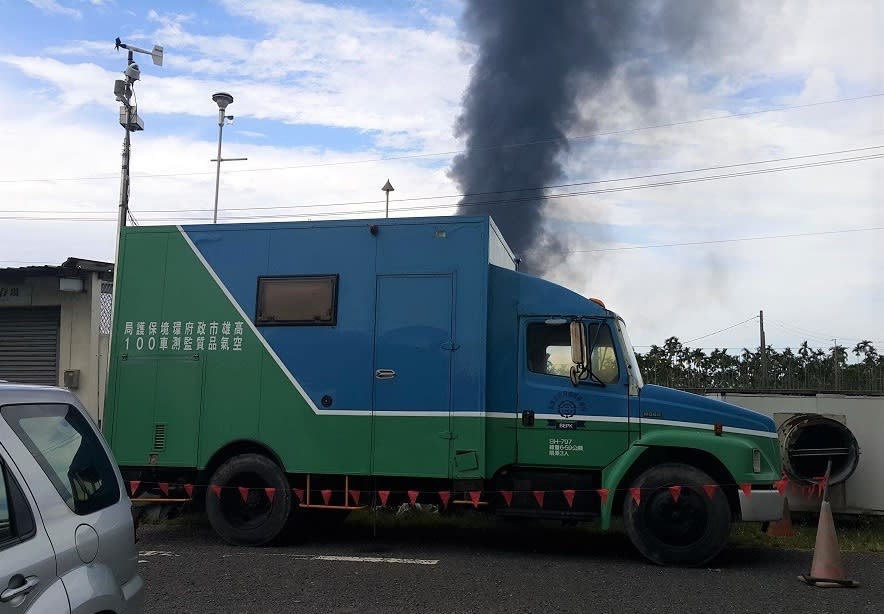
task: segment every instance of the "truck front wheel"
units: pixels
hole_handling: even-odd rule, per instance
[[[270,459],[259,454],[243,454],[231,458],[222,464],[214,473],[206,493],[206,512],[211,525],[218,535],[231,544],[240,545],[263,545],[277,538],[286,526],[292,511],[292,495],[285,473]],[[272,500],[266,489],[274,488]]]
[[[624,501],[624,523],[631,541],[642,554],[654,563],[665,565],[700,566],[716,556],[726,544],[730,526],[730,509],[725,495],[718,488],[711,498],[705,492],[703,485],[717,484],[707,474],[694,467],[683,464],[670,463],[656,466],[645,471],[632,483],[631,488],[639,488],[641,502],[637,505],[629,492]],[[672,486],[681,487],[673,492]]]

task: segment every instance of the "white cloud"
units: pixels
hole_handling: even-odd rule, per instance
[[[26,0],[32,5],[47,14],[51,15],[55,14],[62,15],[78,19],[82,19],[82,14],[79,10],[62,5],[56,0]]]
[[[250,158],[222,169],[221,219],[252,215],[360,215],[383,210],[382,184],[389,177],[393,183],[392,210],[409,215],[453,213],[432,201],[408,202],[407,198],[457,193],[445,170],[418,158],[347,164],[382,157],[377,148],[400,149],[405,155],[460,149],[451,132],[476,49],[462,42],[452,20],[427,2],[418,3],[419,25],[392,23],[363,10],[301,2],[228,1],[227,11],[266,31],[259,37],[201,35],[198,15],[150,14],[156,29],[136,40],[166,45],[166,64],[162,69],[144,62],[137,100],[149,130],[133,136],[132,208],[141,223],[210,217],[214,185],[215,139],[199,140],[197,126],[212,126],[217,113],[209,95],[225,89],[237,98],[231,111],[239,118],[353,129],[374,139],[363,151],[337,151],[323,143],[294,147],[279,143],[272,129],[225,129],[225,152]],[[766,317],[827,334],[880,337],[882,232],[696,246],[571,254],[550,276],[587,295],[599,296],[628,319],[636,344],[660,343],[672,333],[687,339],[733,324],[764,309]],[[4,211],[77,211],[109,222],[0,221],[1,258],[58,262],[71,255],[112,259],[122,132],[116,124],[112,85],[119,73],[90,62],[70,62],[98,55],[109,46],[101,41],[72,41],[41,54],[30,51],[0,58],[34,82],[0,83],[0,98],[13,101],[0,119],[2,177],[108,177],[96,181],[0,183],[0,217]],[[623,80],[583,104],[577,135],[747,111],[773,104],[803,104],[883,90],[881,16],[871,3],[788,2],[775,11],[768,2],[751,2],[714,49],[699,49],[682,65],[665,66],[657,76],[657,106],[650,112],[635,105]],[[575,239],[574,250],[884,226],[882,160],[660,188],[585,196],[549,202],[553,223],[587,232]],[[884,140],[884,108],[876,99],[620,134],[573,145],[563,161],[569,180],[609,179],[882,144]],[[757,344],[752,323],[697,343],[736,346]],[[161,113],[195,128],[164,135],[151,128],[151,119]],[[801,342],[793,333],[771,326],[767,340],[777,346]],[[179,177],[145,178],[143,174],[202,172]],[[257,172],[242,169],[293,167],[303,168]],[[750,100],[742,90],[751,86],[759,91]],[[96,108],[105,115],[100,124],[93,118]]]

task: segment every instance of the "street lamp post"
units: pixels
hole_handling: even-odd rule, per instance
[[[248,159],[244,157],[236,158],[222,158],[221,153],[223,128],[227,120],[234,120],[234,115],[226,115],[226,108],[233,103],[233,97],[229,93],[223,92],[217,92],[212,97],[213,101],[217,104],[219,111],[218,123],[219,127],[219,131],[217,155],[216,159],[212,160],[217,162],[216,171],[216,181],[214,203],[213,224],[217,224],[218,204],[220,179],[221,161],[242,161]]]

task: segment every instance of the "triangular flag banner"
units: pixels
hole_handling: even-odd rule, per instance
[[[295,495],[297,498],[299,503],[303,502],[304,500],[304,496],[305,492],[303,489],[293,488],[292,490]]]
[[[573,508],[573,503],[576,491],[572,489],[567,489],[562,491],[569,508]]]
[[[238,487],[238,490],[240,494],[243,501],[247,502],[249,494],[249,488],[247,487]]]
[[[332,490],[328,489],[320,490],[325,505],[329,505],[332,493]]]
[[[410,490],[407,492],[409,500],[412,505],[416,504],[419,493],[419,491]]]
[[[744,484],[740,484],[740,488],[743,493],[746,497],[751,497],[752,493],[751,484],[747,483],[742,483]]]
[[[390,492],[389,490],[382,490],[377,492],[380,499],[382,506],[386,506],[387,502]]]
[[[272,503],[274,499],[276,491],[276,488],[270,487],[265,487],[264,490],[267,497],[270,502]]]
[[[159,490],[166,496],[168,497],[169,495],[169,484],[167,483],[158,483]]]
[[[637,506],[640,505],[641,497],[641,492],[640,488],[634,487],[629,489],[631,497]]]
[[[607,503],[609,495],[609,490],[605,488],[601,488],[603,489],[597,489],[597,493],[599,494],[601,501],[602,505],[605,505]]]
[[[818,493],[821,497],[829,479],[825,476],[826,475],[819,477],[813,479],[817,484]]]
[[[439,496],[441,501],[443,505],[443,509],[447,509],[450,499],[451,495],[450,491],[439,491]]]
[[[354,506],[355,505],[359,505],[359,501],[361,492],[358,490],[352,490],[352,488],[349,492],[350,497],[352,498]]]
[[[511,506],[512,498],[513,494],[512,491],[504,490],[503,489],[500,493],[504,500],[508,508],[509,507]]]
[[[707,484],[702,487],[710,499],[714,499],[716,492],[717,488],[717,484]]]
[[[210,485],[210,489],[213,494],[217,497],[220,498],[221,492],[221,486],[217,485]]]
[[[680,496],[682,487],[678,485],[667,487],[672,497],[673,502],[677,503]]]
[[[472,502],[475,508],[478,509],[482,492],[480,491],[470,491],[469,495]]]
[[[784,495],[789,484],[789,480],[784,478],[784,479],[779,480],[774,483],[776,489],[780,495]]]
[[[186,493],[189,498],[192,498],[193,494],[193,490],[194,488],[192,484],[184,484],[184,486],[183,487]]]
[[[134,480],[130,481],[130,490],[131,492],[130,496],[134,496],[141,482],[138,480]]]
[[[536,490],[534,491],[533,492],[534,496],[540,507],[542,508],[544,504],[544,501],[545,491],[540,490]]]

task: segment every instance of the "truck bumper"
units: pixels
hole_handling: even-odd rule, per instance
[[[779,520],[782,518],[784,507],[784,496],[775,490],[751,490],[751,496],[746,496],[742,491],[738,491],[742,520],[750,522],[763,522]]]

